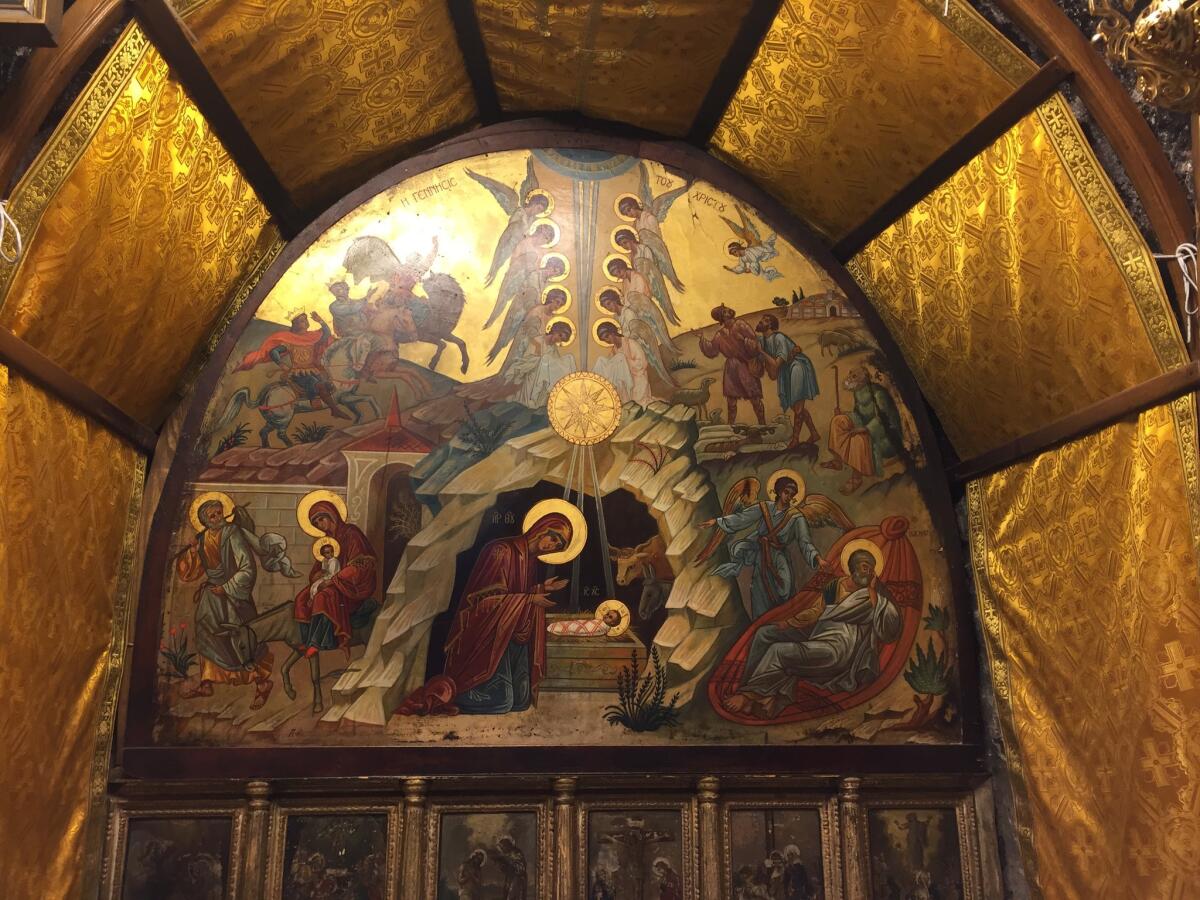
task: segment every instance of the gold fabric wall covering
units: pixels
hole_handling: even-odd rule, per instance
[[[26,238],[27,252],[17,267],[0,265],[0,290],[5,289],[0,323],[138,419],[155,422],[199,342],[211,329],[242,279],[280,246],[279,236],[261,203],[142,32],[130,26],[15,190],[10,207]]]
[[[500,101],[506,111],[531,113],[548,110],[575,110],[594,117],[620,121],[678,136],[687,131],[750,4],[747,0],[660,0],[651,4],[612,0],[579,0],[550,4],[536,0],[478,0],[476,7]]]
[[[122,666],[135,518],[145,460],[126,444],[18,376],[0,366],[0,530],[5,536],[0,561],[0,631],[5,635],[0,683],[5,707],[5,751],[0,757],[0,779],[5,784],[4,818],[9,824],[0,851],[5,897],[75,897],[85,879],[99,877],[98,843],[103,825],[111,737]]]
[[[401,158],[417,142],[474,118],[477,110],[445,2],[410,0],[367,2],[363,0],[210,0],[198,3],[181,0],[174,5],[182,12],[202,59],[277,175],[302,206],[326,206],[392,160]]]
[[[1186,356],[1152,255],[1094,156],[1063,97],[1055,95],[873,241],[848,266],[894,335],[957,451],[966,458],[997,446],[1185,362]]]
[[[996,107],[1035,67],[962,0],[952,1],[948,20],[941,16],[945,1],[883,0],[831,4],[817,0],[787,0],[718,126],[711,145],[714,153],[762,184],[817,229],[835,241],[860,222]]]
[[[972,552],[988,650],[1011,768],[1028,805],[1021,810],[1027,863],[1036,859],[1038,881],[1046,900],[1109,898],[1164,900],[1194,896],[1200,877],[1200,637],[1198,554],[1200,507],[1194,402],[1185,398],[977,482],[968,488]]]

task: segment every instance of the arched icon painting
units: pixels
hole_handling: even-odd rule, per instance
[[[957,619],[942,541],[920,485],[929,452],[888,358],[836,281],[773,231],[756,210],[702,181],[654,162],[596,151],[519,150],[454,162],[393,185],[342,217],[288,267],[242,330],[205,404],[198,440],[183,447],[172,477],[186,479],[170,535],[158,535],[164,567],[153,735],[159,745],[427,745],[453,739],[455,746],[959,742]]]

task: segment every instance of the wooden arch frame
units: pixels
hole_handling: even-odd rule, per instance
[[[140,777],[224,777],[494,773],[671,772],[679,771],[745,773],[982,772],[983,753],[976,668],[959,664],[963,742],[955,745],[796,746],[783,753],[776,746],[627,747],[617,756],[603,747],[542,746],[517,748],[500,758],[493,748],[361,746],[196,748],[155,746],[152,737],[158,643],[171,537],[195,460],[183,449],[172,462],[152,523],[141,583],[131,663],[117,761],[125,773]],[[337,202],[290,242],[263,277],[221,339],[200,376],[178,442],[181,449],[195,445],[207,408],[236,342],[278,280],[313,242],[351,211],[391,186],[436,167],[489,153],[542,147],[599,150],[648,159],[704,180],[753,207],[768,226],[824,269],[856,307],[891,365],[897,387],[916,419],[927,458],[926,466],[913,473],[944,550],[958,611],[956,640],[963,662],[979,659],[966,587],[962,545],[956,527],[949,486],[923,400],[889,332],[855,281],[812,231],[771,197],[704,152],[684,143],[663,143],[541,125],[523,129],[508,125],[473,133],[389,169]]]

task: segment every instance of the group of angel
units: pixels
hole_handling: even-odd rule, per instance
[[[499,374],[459,390],[471,399],[492,400],[510,398],[536,409],[544,404],[552,385],[575,368],[574,357],[564,352],[576,339],[574,323],[565,316],[572,299],[565,283],[571,265],[564,254],[552,250],[560,238],[560,228],[553,218],[554,197],[539,185],[531,156],[528,160],[525,179],[516,189],[469,169],[467,174],[492,194],[509,218],[497,244],[483,284],[490,286],[504,270],[485,329],[500,321],[500,331],[487,356],[489,364],[508,351]],[[624,223],[613,230],[612,245],[619,250],[604,261],[604,273],[611,283],[595,298],[601,315],[592,328],[594,340],[607,349],[592,366],[614,385],[623,402],[649,403],[654,397],[668,398],[677,386],[671,368],[681,352],[670,336],[667,326],[680,324],[669,290],[685,291],[661,232],[661,225],[674,201],[688,190],[690,182],[654,197],[648,170],[641,162],[639,194],[623,194],[616,199],[615,210]]]

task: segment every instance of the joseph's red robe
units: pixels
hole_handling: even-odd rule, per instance
[[[503,655],[511,642],[529,645],[531,695],[536,699],[539,684],[546,670],[545,610],[531,602],[537,579],[538,560],[528,546],[544,522],[557,517],[549,516],[537,523],[527,536],[494,540],[483,547],[466,585],[446,643],[444,671],[411,694],[396,711],[404,715],[451,715],[459,713],[453,698],[486,682],[495,674]]]

